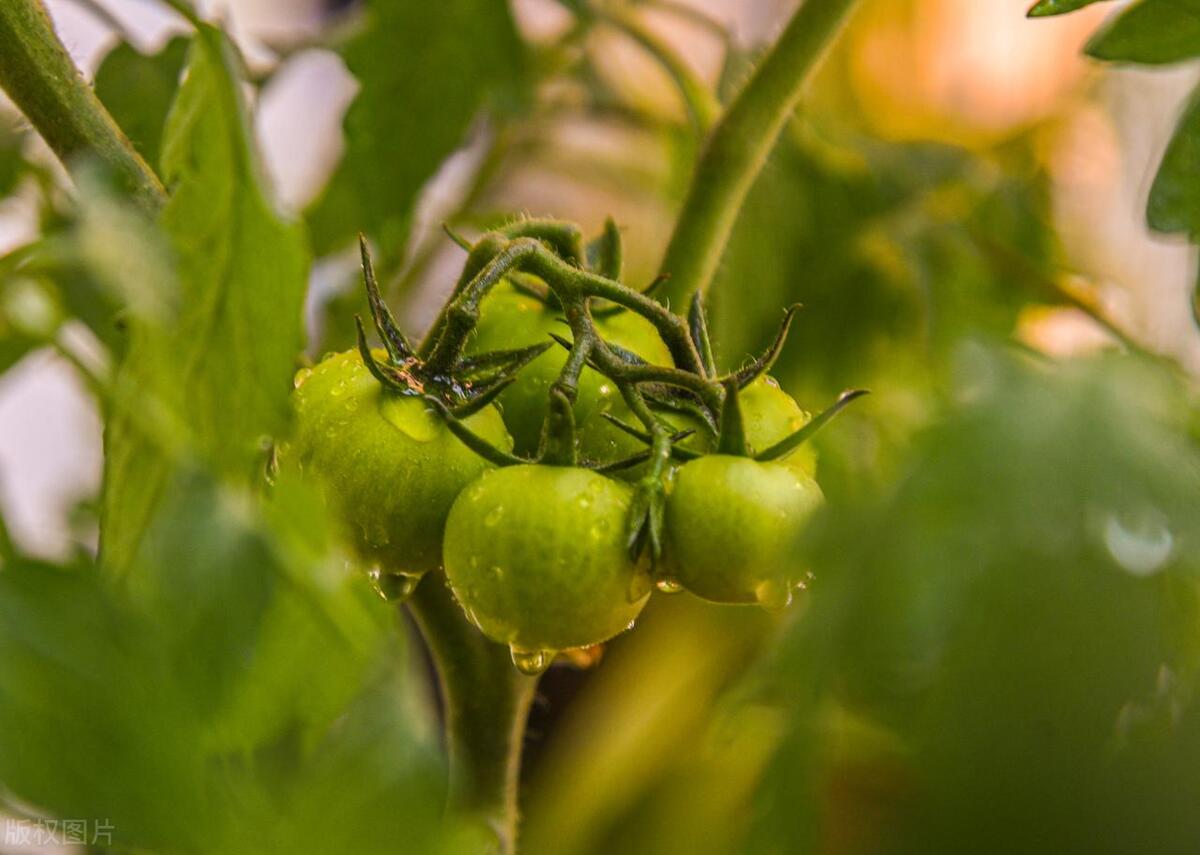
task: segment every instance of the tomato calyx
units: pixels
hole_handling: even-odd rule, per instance
[[[491,404],[524,366],[548,349],[551,343],[466,357],[458,352],[447,366],[433,364],[414,348],[400,329],[392,313],[382,298],[365,238],[360,235],[360,248],[365,287],[374,328],[383,344],[387,359],[378,359],[368,343],[366,330],[361,317],[356,316],[357,346],[363,362],[376,380],[388,391],[396,394],[418,396],[436,400],[457,418],[468,418]]]

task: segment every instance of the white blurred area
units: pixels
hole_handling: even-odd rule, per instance
[[[1023,16],[1031,0],[867,0],[838,59],[870,122],[885,138],[927,137],[977,146],[1035,126],[1044,144],[1044,164],[1054,179],[1057,220],[1068,263],[1119,323],[1135,336],[1200,371],[1200,346],[1187,308],[1191,255],[1184,245],[1148,235],[1142,213],[1153,170],[1195,74],[1193,68],[1161,71],[1102,70],[1077,56],[1089,33],[1121,4],[1102,4],[1066,19],[1030,21]],[[93,407],[68,367],[49,353],[38,353],[0,379],[0,503],[19,543],[35,553],[55,556],[71,546],[64,512],[77,498],[95,493],[101,470],[100,424]],[[258,109],[260,144],[283,206],[297,211],[316,193],[341,152],[340,120],[356,86],[336,56],[310,49],[294,56],[261,94]],[[142,49],[154,48],[184,25],[154,0],[46,0],[65,43],[85,72],[92,73],[120,29]],[[578,218],[591,227],[600,211],[618,210],[618,220],[645,238],[641,252],[653,255],[670,225],[661,209],[638,210],[628,202],[579,192],[561,173],[547,174],[532,168],[507,175],[499,192],[515,208]],[[252,66],[270,61],[270,45],[305,40],[320,24],[320,0],[227,0],[198,3],[205,13],[222,19],[242,44]],[[730,25],[739,43],[758,42],[772,33],[794,5],[793,0],[684,0]],[[658,68],[634,47],[613,36],[604,43],[624,92],[672,110],[674,94]],[[1050,352],[1064,353],[1095,346],[1096,326],[1075,313],[1054,311],[1031,316],[1025,337]],[[675,44],[705,79],[714,80],[720,58],[719,46],[703,29],[657,13],[647,19]],[[522,27],[535,37],[550,38],[563,24],[563,14],[552,0],[513,0]],[[0,251],[28,236],[27,213],[18,202],[0,206]],[[558,129],[564,145],[610,146],[619,151],[628,141],[607,139],[586,124]],[[437,176],[422,220],[435,223],[438,204],[462,180],[453,167]],[[426,301],[409,312],[418,323],[428,313]],[[429,275],[444,278],[446,271],[434,264]]]

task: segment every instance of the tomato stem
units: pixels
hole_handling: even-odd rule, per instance
[[[117,182],[131,193],[146,210],[156,212],[165,202],[166,194],[162,184],[120,129],[81,75],[56,34],[51,20],[40,0],[4,0],[0,6],[0,85],[43,138],[63,164],[70,167],[77,158],[88,155],[98,157],[111,171]]]
[[[706,293],[713,281],[742,205],[797,103],[808,76],[854,5],[856,0],[805,0],[773,48],[711,133],[695,169],[690,188],[660,268],[672,277],[659,296],[665,303],[684,304],[695,293]]]
[[[508,648],[491,642],[465,620],[439,572],[426,575],[406,604],[421,632],[435,663],[444,712],[446,741],[450,764],[449,808],[479,818],[497,833],[502,853],[513,853],[516,848],[518,817],[517,799],[523,739],[529,710],[538,680],[514,670]]]

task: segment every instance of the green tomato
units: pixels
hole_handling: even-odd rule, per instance
[[[764,451],[797,431],[811,420],[811,414],[803,410],[795,400],[782,389],[774,378],[764,375],[742,390],[739,399],[747,443],[753,453]],[[810,443],[805,443],[778,461],[810,477],[816,476],[816,454]]]
[[[652,588],[647,563],[630,558],[624,535],[633,495],[633,488],[583,468],[521,465],[488,472],[463,492],[451,509],[444,540],[444,565],[450,586],[471,621],[489,638],[512,647],[514,661],[523,671],[536,672],[548,665],[554,651],[600,643],[625,630],[640,613]]]
[[[812,417],[770,377],[762,376],[742,390],[739,398],[747,442],[753,451],[762,451],[779,442],[805,425]],[[581,459],[593,463],[613,461],[632,456],[645,449],[644,444],[601,417],[604,412],[641,428],[640,423],[628,408],[615,385],[606,379],[601,386],[592,417],[579,426],[579,450]],[[693,434],[680,443],[680,448],[705,454],[714,451],[714,438],[698,418],[685,414],[661,413],[677,431],[694,430]],[[804,444],[779,461],[810,477],[815,476],[816,456],[810,444]],[[613,474],[626,480],[637,480],[645,471],[645,466],[638,466]]]
[[[495,286],[483,303],[475,335],[468,348],[471,353],[510,349],[548,342],[552,333],[570,339],[570,331],[560,320],[561,312],[518,290],[506,279]],[[517,379],[499,398],[504,420],[513,437],[517,454],[532,455],[537,451],[550,387],[558,377],[566,359],[566,351],[556,347],[536,358],[518,374]],[[650,322],[630,311],[596,323],[605,340],[631,351],[651,362],[670,365],[670,353]],[[577,424],[583,425],[592,415],[601,396],[601,389],[608,381],[593,369],[585,368],[579,380],[575,411]]]
[[[791,466],[775,462],[765,463],[742,457],[711,455],[689,462],[679,468],[666,504],[664,558],[670,579],[703,599],[721,603],[758,603],[770,607],[783,607],[790,599],[792,589],[799,580],[794,563],[795,547],[810,516],[823,503],[823,495],[815,480]]]
[[[348,526],[352,540],[362,558],[391,575],[418,576],[440,566],[442,535],[450,508],[460,491],[491,466],[461,443],[421,398],[386,392],[363,363],[356,350],[330,356],[314,368],[302,370],[296,377],[294,439],[284,451],[285,460],[295,460],[308,477],[315,477]],[[465,421],[472,430],[507,450],[513,445],[495,408],[486,408]]]

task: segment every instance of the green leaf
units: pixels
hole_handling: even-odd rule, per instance
[[[0,775],[4,796],[49,817],[105,820],[120,851],[256,853],[274,852],[381,853],[434,851],[436,838],[454,824],[444,816],[445,769],[425,728],[393,612],[331,546],[319,502],[294,484],[281,484],[264,508],[247,494],[193,474],[179,480],[153,526],[130,584],[113,584],[92,565],[60,568],[10,559],[0,569]]]
[[[1148,222],[1155,230],[1166,233],[1186,233],[1195,242],[1200,241],[1200,87],[1194,93],[1168,146],[1150,193],[1147,212]]]
[[[1200,56],[1200,0],[1140,0],[1099,31],[1087,45],[1086,52],[1094,58],[1111,61],[1145,64],[1169,64],[1194,58]]]
[[[1042,17],[1059,15],[1075,11],[1103,0],[1039,0],[1028,12],[1028,17]]]
[[[24,135],[8,122],[0,119],[0,196],[6,196],[14,190],[19,180],[25,171],[26,163],[23,156]]]
[[[315,251],[321,254],[338,248],[360,230],[374,237],[389,258],[401,254],[412,210],[419,191],[450,153],[462,145],[473,120],[482,106],[512,95],[523,79],[524,51],[506,3],[491,0],[441,0],[427,3],[374,0],[369,4],[367,28],[344,49],[345,62],[362,86],[345,119],[346,155],[323,195],[309,213]]]
[[[118,377],[117,401],[106,434],[106,473],[102,517],[102,543],[107,564],[120,569],[129,563],[172,467],[172,457],[191,448],[220,471],[244,479],[253,476],[264,438],[278,435],[286,426],[294,360],[302,345],[302,306],[309,263],[302,230],[280,217],[270,201],[257,160],[249,116],[243,102],[233,48],[218,30],[202,25],[191,48],[187,72],[168,119],[162,147],[163,176],[171,194],[161,221],[175,255],[178,299],[132,327],[129,351]]]
[[[148,164],[157,169],[159,164],[162,138],[167,115],[179,83],[188,48],[188,38],[176,37],[166,43],[158,53],[146,56],[128,43],[121,43],[106,56],[96,73],[95,92]]]

